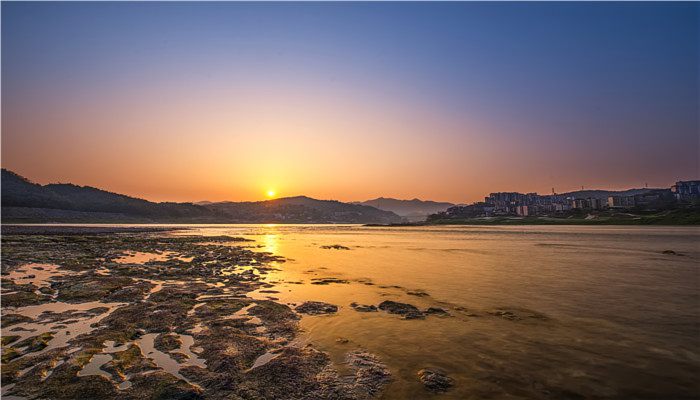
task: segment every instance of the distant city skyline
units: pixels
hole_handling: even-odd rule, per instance
[[[492,192],[561,193],[585,188],[615,190],[637,187],[669,187],[679,180],[699,179],[699,3],[98,3],[3,2],[2,13],[2,166],[39,183],[71,182],[156,201],[241,201],[300,195],[354,202],[381,197],[471,203]]]

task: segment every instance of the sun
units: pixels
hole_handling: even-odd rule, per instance
[[[266,192],[267,196],[267,197],[272,198],[276,195],[276,192],[273,190],[269,190]]]

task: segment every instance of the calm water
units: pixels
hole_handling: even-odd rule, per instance
[[[341,367],[345,352],[360,347],[380,356],[392,370],[395,379],[383,396],[388,399],[429,397],[416,378],[416,372],[425,367],[441,368],[456,380],[456,386],[440,398],[567,398],[592,397],[675,398],[700,396],[700,272],[700,229],[673,227],[441,227],[383,228],[352,226],[236,226],[192,228],[202,235],[237,234],[256,240],[262,249],[292,259],[267,278],[280,293],[256,293],[261,298],[271,295],[288,304],[317,299],[340,306],[338,315],[303,317],[304,340],[329,353]],[[366,313],[354,312],[349,303],[377,304],[385,299],[407,302],[420,307],[438,306],[451,310],[452,318],[429,317],[424,320],[404,320],[384,312]],[[497,308],[531,310],[551,317],[548,321],[511,321],[488,314]],[[311,279],[329,277],[349,280],[348,284],[312,285]],[[338,244],[351,250],[324,250],[319,246]],[[430,296],[414,297],[408,291],[423,291]],[[663,250],[672,250],[683,255],[663,255]]]

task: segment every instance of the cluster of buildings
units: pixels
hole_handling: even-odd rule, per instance
[[[697,201],[700,197],[700,181],[680,181],[671,187],[671,191],[674,195],[677,200],[683,202],[693,202]]]
[[[556,215],[584,211],[613,209],[622,210],[632,209],[643,210],[658,210],[673,207],[680,203],[696,204],[700,202],[700,181],[679,181],[669,189],[643,189],[626,191],[619,195],[607,195],[611,192],[601,191],[584,191],[561,195],[562,194],[541,195],[534,193],[501,192],[489,194],[482,202],[451,207],[444,212],[436,214],[437,218],[470,218],[492,216],[515,216]],[[582,194],[588,194],[585,198]]]

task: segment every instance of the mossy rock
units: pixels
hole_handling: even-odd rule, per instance
[[[29,317],[18,314],[6,314],[1,316],[0,322],[0,326],[4,328],[13,325],[21,323],[30,322],[33,320]],[[2,300],[5,301],[5,296],[3,296]]]
[[[156,369],[157,365],[150,360],[145,358],[139,346],[135,344],[131,344],[125,351],[116,352],[111,354],[113,358],[103,369],[111,373],[118,375],[123,378],[130,374]]]
[[[5,335],[0,339],[2,346],[5,346],[19,339],[21,337],[17,335]]]
[[[23,340],[15,344],[16,348],[26,347],[25,354],[28,353],[40,351],[47,347],[49,342],[54,336],[55,332],[46,332],[39,335],[30,337]]]
[[[19,291],[14,293],[8,294],[2,296],[3,307],[21,307],[40,304],[49,301],[49,298],[32,292]]]
[[[236,299],[222,299],[220,300],[212,300],[201,306],[196,309],[195,313],[198,317],[205,318],[209,318],[227,316],[234,314],[250,303],[248,301]]]
[[[7,363],[12,360],[20,356],[21,355],[15,348],[11,347],[3,347],[2,350],[2,355],[1,359],[3,364]]]
[[[174,350],[179,349],[182,343],[178,336],[170,333],[166,334],[160,333],[154,340],[154,347],[158,350],[162,352],[169,352]]]

